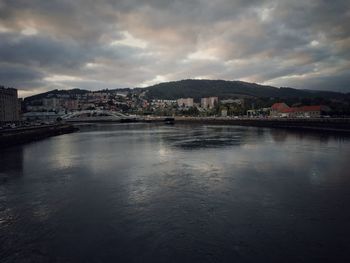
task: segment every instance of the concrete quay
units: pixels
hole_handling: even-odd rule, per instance
[[[249,126],[259,127],[280,128],[303,130],[321,131],[330,132],[339,132],[346,133],[350,134],[350,118],[241,118],[219,117],[176,117],[175,122],[184,124],[188,123],[209,124],[226,125]]]
[[[79,129],[69,124],[55,124],[53,125],[45,125],[39,126],[23,127],[11,129],[8,129],[0,131],[0,148],[5,147],[16,145],[29,142],[38,140],[49,137],[73,132]]]

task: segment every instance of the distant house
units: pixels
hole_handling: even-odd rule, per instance
[[[319,117],[323,114],[327,113],[331,110],[328,106],[320,105],[307,106],[295,107],[289,107],[287,104],[283,103],[276,103],[271,106],[270,115],[270,116],[275,117],[287,117],[291,118],[300,117],[312,117],[316,118]]]

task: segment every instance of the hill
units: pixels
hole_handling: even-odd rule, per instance
[[[161,83],[145,88],[148,90],[147,95],[148,98],[170,99],[174,99],[187,97],[191,97],[198,101],[202,97],[217,96],[221,99],[233,97],[272,97],[284,99],[289,98],[313,98],[317,97],[330,98],[343,98],[345,94],[337,92],[325,91],[303,90],[284,87],[279,88],[240,81],[210,80],[200,80],[188,79],[185,80]]]
[[[28,102],[31,101],[39,100],[45,98],[54,96],[59,95],[67,95],[80,94],[84,94],[90,92],[87,90],[79,89],[63,90],[59,90],[55,89],[47,92],[41,93],[31,96],[25,98],[24,101]]]
[[[295,89],[287,87],[283,87],[279,88],[271,86],[262,85],[240,81],[210,80],[202,80],[189,79],[177,81],[166,82],[143,88],[136,88],[132,89],[128,88],[123,89],[101,90],[100,91],[114,92],[121,91],[131,91],[138,93],[147,90],[146,96],[150,99],[174,99],[190,97],[195,99],[198,102],[201,97],[216,96],[222,99],[237,97],[244,98],[278,98],[282,100],[296,98],[300,99],[309,98],[344,99],[345,97],[350,98],[350,93],[345,94],[339,92],[307,90]],[[38,94],[25,98],[25,102],[35,101],[47,97],[51,97],[59,95],[69,95],[84,94],[91,91],[81,89],[63,90],[56,90]]]

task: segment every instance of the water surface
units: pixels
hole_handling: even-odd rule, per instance
[[[187,125],[172,126],[145,124],[110,124],[83,127],[80,132],[49,138],[41,141],[0,150],[0,262],[326,262],[350,262],[350,139],[319,134],[304,134],[282,130],[227,126]]]

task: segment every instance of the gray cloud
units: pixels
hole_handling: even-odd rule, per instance
[[[76,43],[66,40],[56,40],[49,37],[37,36],[22,36],[12,33],[10,34],[1,34],[0,51],[0,60],[9,63],[17,63],[29,66],[44,68],[53,68],[51,69],[64,68],[70,69],[80,66],[78,65],[89,59],[89,53],[83,48]]]
[[[11,65],[13,64],[0,63],[0,83],[3,83],[10,86],[13,82],[18,83],[29,83],[35,80],[43,78],[45,75],[39,71],[34,70],[22,65]]]
[[[187,78],[240,79],[279,86],[350,91],[349,83],[350,67],[350,2],[345,0],[327,1],[321,0],[287,1],[289,0],[242,1],[220,0],[216,1],[200,0],[189,1],[181,0],[158,0],[138,1],[134,0],[104,1],[82,0],[75,1],[61,0],[46,1],[40,0],[29,1],[21,0],[0,0],[0,81],[4,84],[19,88],[24,95],[54,88],[70,88],[75,87],[93,89],[105,88],[143,86],[157,82]]]

